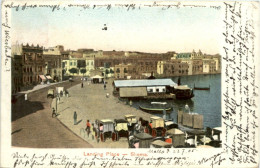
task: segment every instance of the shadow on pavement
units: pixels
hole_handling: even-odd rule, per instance
[[[30,100],[25,101],[24,99],[20,99],[13,105],[12,106],[12,121],[14,121],[25,116],[36,112],[40,110],[43,110],[44,108],[43,104],[41,103],[43,102],[37,101],[28,101]]]
[[[21,131],[22,129],[23,128],[16,130],[11,133],[11,135],[12,135]]]
[[[78,125],[82,120],[82,119],[78,121],[75,125]]]

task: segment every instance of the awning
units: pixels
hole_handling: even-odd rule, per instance
[[[43,75],[39,75],[39,76],[44,82],[46,79],[47,78]]]
[[[94,79],[103,79],[104,77],[97,75],[90,78]]]
[[[52,79],[51,76],[47,75],[46,78],[48,79]]]

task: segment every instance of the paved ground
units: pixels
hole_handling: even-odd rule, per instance
[[[106,82],[108,82],[106,91],[103,87],[103,84],[92,84],[88,85],[86,81],[82,89],[80,84],[74,86],[69,89],[70,97],[62,97],[58,106],[58,113],[60,113],[58,119],[71,130],[75,133],[80,136],[88,142],[94,147],[99,148],[128,148],[128,143],[126,138],[122,138],[117,142],[112,142],[111,138],[105,142],[101,142],[97,143],[96,140],[92,140],[92,138],[86,136],[82,131],[86,126],[87,119],[93,122],[97,119],[117,119],[124,118],[124,115],[128,114],[132,114],[137,116],[137,118],[142,117],[148,121],[152,115],[124,104],[112,95],[112,81],[111,79]],[[78,112],[77,113],[78,119],[77,119],[79,123],[76,125],[74,125],[73,116],[74,111]],[[110,94],[110,98],[106,98],[106,93]],[[55,106],[55,102],[54,100],[52,106],[56,107]]]
[[[91,145],[77,136],[72,132],[61,124],[59,120],[51,117],[51,110],[50,108],[52,100],[46,98],[48,88],[44,88],[42,89],[28,93],[28,99],[26,102],[23,97],[19,97],[18,101],[12,106],[12,146],[21,147],[44,148],[73,148],[92,147]],[[54,86],[50,86],[50,88],[54,88],[56,86],[63,86],[67,88],[71,86],[70,82],[65,82]],[[72,85],[80,84],[80,81],[72,82]]]

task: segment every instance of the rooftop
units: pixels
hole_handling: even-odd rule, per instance
[[[149,80],[145,79],[143,80],[116,80],[114,81],[115,87],[139,87],[143,86],[141,87],[154,86],[177,86],[177,84],[176,83],[171,80],[173,79],[155,79]]]

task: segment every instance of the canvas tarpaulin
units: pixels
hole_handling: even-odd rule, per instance
[[[143,97],[147,96],[147,92],[146,87],[133,87],[129,88],[120,88],[119,93],[120,97]]]
[[[193,118],[192,114],[187,113],[183,113],[183,124],[184,126],[193,127]]]
[[[182,124],[183,119],[182,121],[183,117],[183,111],[180,111],[179,109],[178,113],[178,117],[177,115],[178,119],[178,124]]]
[[[195,114],[197,115],[193,115],[193,128],[195,128],[202,129],[203,127],[203,115]]]
[[[118,123],[115,128],[115,130],[119,131],[122,130],[128,131],[127,123]]]

